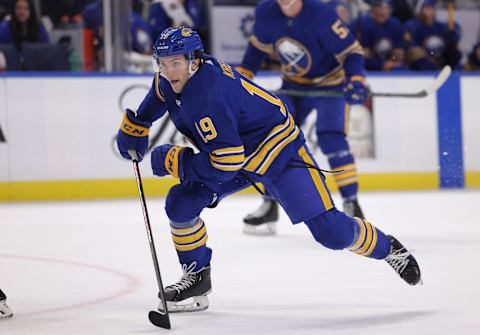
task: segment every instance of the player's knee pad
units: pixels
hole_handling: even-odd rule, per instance
[[[354,227],[355,223],[354,219],[348,216],[334,208],[305,222],[305,223],[311,232],[317,242],[330,249],[337,250],[343,249],[351,245],[354,235]]]
[[[185,222],[190,221],[199,216],[202,210],[213,202],[215,195],[214,193],[198,184],[190,183],[182,183],[172,187],[167,196],[165,205],[166,213],[169,219],[174,222]]]
[[[347,141],[346,136],[343,132],[318,132],[317,135],[318,144],[320,147],[323,153],[327,155],[338,152],[349,152],[349,146]]]

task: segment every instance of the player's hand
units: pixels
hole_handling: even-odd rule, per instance
[[[365,78],[361,76],[355,76],[350,79],[348,83],[344,89],[344,96],[347,103],[351,105],[354,104],[363,104],[366,100],[368,96],[368,89],[365,84]]]
[[[183,179],[183,170],[182,159],[185,153],[185,152],[189,152],[193,149],[169,144],[165,144],[159,146],[154,149],[151,155],[151,162],[152,168],[154,175],[161,176],[171,175],[176,178],[180,178]]]
[[[139,163],[143,158],[148,146],[148,141],[149,129],[152,124],[151,122],[139,120],[133,111],[128,109],[125,113],[116,138],[118,150],[123,158],[131,160],[132,158],[128,152],[131,150],[136,152]]]

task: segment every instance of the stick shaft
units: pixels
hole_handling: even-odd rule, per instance
[[[164,314],[168,316],[168,311],[165,300],[164,296],[164,292],[158,260],[154,242],[152,232],[148,211],[144,194],[140,171],[138,161],[135,159],[132,160],[140,199],[144,220],[146,230],[153,263],[154,267],[161,300],[162,302]]]
[[[405,98],[421,98],[427,96],[432,93],[434,93],[437,89],[441,87],[451,74],[451,67],[447,65],[443,68],[435,78],[432,84],[428,87],[420,91],[410,93],[396,92],[369,92],[369,95],[373,97]],[[272,91],[272,93],[279,95],[284,95],[304,97],[343,97],[343,91],[315,90],[301,90],[279,89],[281,90]]]

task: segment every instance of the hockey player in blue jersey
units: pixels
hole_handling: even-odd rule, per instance
[[[406,70],[405,59],[405,53],[403,47],[403,41],[404,29],[400,21],[391,16],[391,0],[370,0],[371,9],[371,13],[366,15],[361,16],[351,24],[350,28],[365,50],[365,69],[375,71],[383,71]]]
[[[434,70],[439,69],[448,64],[454,68],[458,66],[461,59],[462,55],[458,48],[461,33],[460,28],[457,24],[453,24],[451,28],[447,23],[439,22],[435,17],[435,0],[418,0],[422,1],[418,17],[413,19],[406,23],[405,27],[406,31],[404,38],[408,48],[407,52],[407,56],[410,68],[414,70]]]
[[[472,49],[468,55],[467,58],[464,69],[467,71],[480,71],[480,42],[479,40],[472,48]]]
[[[188,27],[165,29],[154,43],[154,58],[158,68],[150,90],[136,111],[127,110],[117,136],[118,150],[124,158],[131,159],[129,152],[134,151],[141,161],[147,148],[149,129],[154,121],[167,113],[176,127],[197,149],[168,144],[161,145],[152,150],[151,161],[153,173],[158,176],[170,175],[180,179],[180,183],[169,189],[164,208],[170,221],[172,239],[184,273],[178,282],[165,288],[165,298],[170,312],[203,310],[208,307],[207,294],[211,292],[210,267],[212,251],[207,245],[206,223],[201,219],[202,210],[207,207],[213,207],[226,196],[249,186],[249,182],[261,182],[269,189],[294,223],[305,222],[316,241],[331,249],[347,249],[367,257],[386,260],[407,283],[415,286],[420,280],[420,270],[413,256],[395,238],[386,235],[366,220],[350,217],[336,209],[319,168],[305,143],[304,137],[285,104],[280,99],[241,75],[228,64],[203,54],[203,44],[197,33]],[[189,305],[184,301],[193,298]]]
[[[317,110],[316,133],[319,146],[328,159],[331,169],[339,172],[332,175],[344,201],[344,211],[349,215],[363,218],[363,214],[357,200],[358,180],[356,165],[346,138],[349,117],[349,104],[363,104],[367,96],[363,69],[364,61],[362,48],[331,6],[317,0],[267,0],[259,3],[256,9],[253,32],[241,65],[236,69],[251,79],[268,55],[273,55],[282,63],[282,88],[305,91],[313,90],[344,91],[344,96],[336,97],[303,97],[281,96],[282,100],[286,102],[297,124],[301,125],[312,110]],[[259,209],[244,218],[244,232],[252,234],[274,234],[276,227],[275,222],[278,218],[278,206],[267,188],[264,200]]]

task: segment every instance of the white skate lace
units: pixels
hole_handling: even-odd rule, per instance
[[[404,247],[388,255],[385,259],[392,267],[398,274],[402,274],[409,262],[408,258],[411,254],[411,251],[407,251]],[[401,250],[405,250],[404,252]]]
[[[167,286],[166,289],[168,288],[170,289],[174,289],[178,292],[180,292],[188,288],[194,284],[196,280],[196,275],[193,271],[197,264],[196,262],[193,262],[189,265],[183,264],[182,266],[183,274],[179,281],[176,283],[172,285]]]

